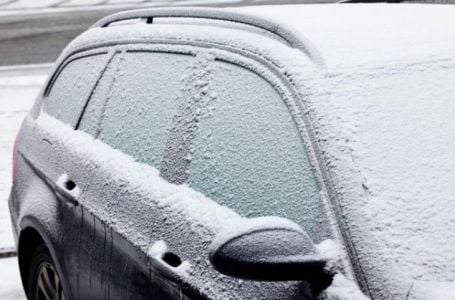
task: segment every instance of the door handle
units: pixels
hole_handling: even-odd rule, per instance
[[[56,183],[54,189],[58,197],[69,202],[74,205],[78,205],[79,204],[78,199],[80,194],[80,190],[79,188],[73,180],[71,180],[67,174],[62,174],[59,178]]]
[[[181,286],[187,285],[185,276],[186,277],[190,275],[188,273],[191,267],[188,261],[182,261],[180,257],[172,252],[168,251],[167,244],[163,241],[157,241],[151,248],[148,253],[151,258],[150,265],[152,269],[152,272],[157,272],[161,276],[179,284]]]

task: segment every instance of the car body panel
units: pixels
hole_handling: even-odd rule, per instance
[[[53,226],[61,229],[60,236],[65,235],[68,240],[60,251],[66,253],[78,250],[78,256],[72,255],[62,258],[69,261],[63,274],[70,274],[71,290],[69,295],[76,298],[85,297],[101,298],[105,296],[124,295],[138,299],[129,288],[142,287],[146,289],[155,284],[174,294],[176,298],[186,295],[193,298],[217,298],[234,297],[278,299],[285,297],[292,299],[308,297],[308,287],[302,283],[262,283],[260,289],[258,284],[253,282],[243,282],[219,276],[204,258],[208,244],[215,233],[232,221],[219,222],[228,215],[235,219],[242,219],[234,213],[210,201],[204,200],[206,207],[211,207],[213,216],[207,219],[205,211],[197,212],[190,208],[191,218],[167,210],[164,218],[159,216],[163,214],[162,204],[147,199],[147,184],[136,182],[130,177],[129,169],[136,164],[128,159],[123,159],[128,165],[126,170],[119,166],[111,169],[105,167],[106,161],[88,149],[92,147],[107,147],[106,151],[115,151],[99,142],[92,140],[82,132],[76,132],[71,128],[41,112],[37,120],[29,116],[23,125],[24,141],[20,143],[19,151],[33,163],[34,167],[46,176],[51,185],[57,185],[62,175],[66,175],[76,183],[80,193],[77,199],[78,205],[54,196],[52,202],[43,206],[64,207],[56,209],[65,214],[66,229],[59,227],[60,224],[49,225],[49,232],[54,235]],[[178,270],[174,274],[161,265],[159,261],[146,254],[151,246],[158,240],[165,240],[171,250],[186,260],[191,259],[192,271],[199,276],[188,276]],[[125,284],[132,278],[115,277],[132,262],[140,268],[137,274],[146,278],[150,286],[146,287],[137,280],[131,285]],[[171,46],[177,51],[192,52],[192,45],[176,45],[169,40],[169,46],[166,40],[160,40],[155,47],[158,51],[168,51]],[[88,146],[78,150],[76,144],[71,144],[73,135],[86,140]],[[240,62],[239,50],[233,53],[224,49],[220,51],[228,57],[234,57]],[[275,71],[262,71],[261,75],[273,78]],[[148,169],[144,166],[139,164],[136,168],[139,175]],[[34,214],[33,210],[22,209],[21,214]],[[246,60],[251,60],[254,54],[246,52]],[[59,131],[61,126],[66,135],[54,135]],[[59,214],[55,212],[48,213],[50,219]],[[117,258],[117,263],[112,270],[112,259]],[[178,239],[173,238],[174,232],[180,232]],[[121,53],[121,45],[112,51]],[[335,227],[330,227],[333,235],[337,235]],[[204,52],[208,44],[200,43]],[[124,282],[124,286],[118,285],[113,282]],[[54,159],[47,163],[49,156]],[[212,41],[211,47],[218,45]],[[183,212],[190,207],[182,207]],[[131,260],[121,260],[129,256]],[[73,52],[83,53],[79,49]],[[168,271],[168,277],[162,275]],[[106,48],[106,44],[98,45]],[[70,231],[75,234],[67,235]],[[153,220],[150,215],[158,219]]]

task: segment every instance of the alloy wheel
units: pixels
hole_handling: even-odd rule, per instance
[[[55,269],[50,263],[46,262],[42,262],[39,267],[34,290],[34,299],[39,300],[65,300],[65,298],[62,287],[61,282]]]

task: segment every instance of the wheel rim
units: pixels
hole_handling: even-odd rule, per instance
[[[49,262],[44,262],[40,264],[36,281],[34,300],[65,300],[60,280],[57,273],[55,269]]]

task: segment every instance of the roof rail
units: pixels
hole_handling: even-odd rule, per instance
[[[318,52],[313,48],[309,42],[303,41],[295,35],[288,29],[282,25],[271,21],[254,16],[238,13],[230,12],[226,10],[206,8],[158,8],[134,10],[117,13],[106,17],[94,24],[91,28],[95,28],[106,27],[113,23],[123,21],[142,18],[147,19],[147,23],[153,23],[153,18],[195,18],[215,20],[225,21],[247,25],[255,27],[259,29],[265,30],[281,38],[290,46],[303,52],[313,61],[319,65],[324,65],[322,58]]]

